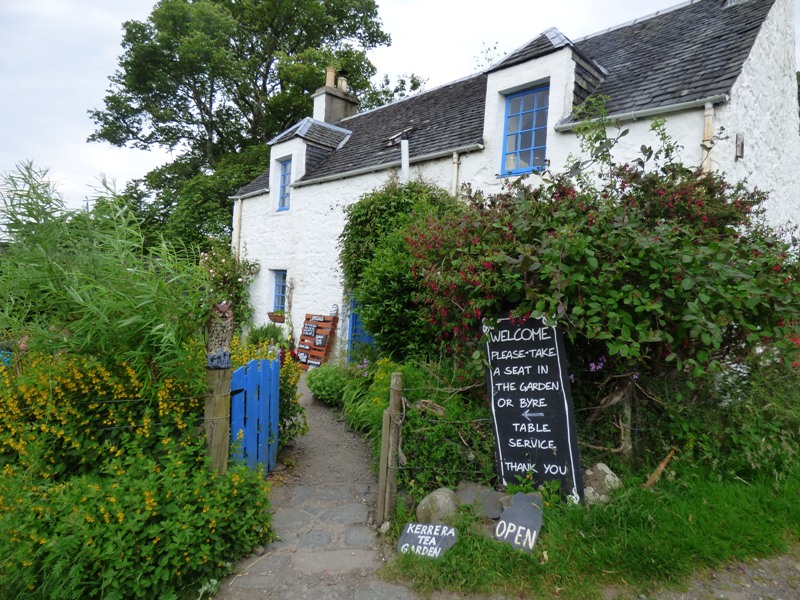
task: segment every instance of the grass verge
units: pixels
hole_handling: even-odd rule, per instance
[[[783,551],[800,536],[800,468],[795,468],[779,481],[764,476],[750,481],[721,481],[716,476],[698,472],[676,481],[662,481],[656,490],[641,490],[640,481],[632,481],[606,505],[585,507],[557,504],[545,507],[540,541],[532,554],[522,553],[480,534],[481,523],[466,506],[451,522],[459,529],[460,541],[440,559],[434,560],[406,554],[384,567],[384,577],[411,585],[422,594],[444,589],[460,593],[486,593],[528,598],[600,599],[605,586],[621,584],[638,593],[646,593],[656,586],[674,584],[701,568],[718,566],[730,560],[764,556]],[[413,520],[406,515],[398,515],[397,524]]]

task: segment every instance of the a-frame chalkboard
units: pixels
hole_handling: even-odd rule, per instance
[[[503,486],[530,475],[537,484],[560,479],[563,494],[576,502],[581,502],[583,495],[581,472],[573,407],[562,333],[556,326],[548,326],[544,320],[531,318],[521,322],[513,322],[509,319],[500,319],[494,324],[484,323],[484,329],[488,338],[486,349],[489,365],[487,380],[495,433],[495,445],[498,473]]]

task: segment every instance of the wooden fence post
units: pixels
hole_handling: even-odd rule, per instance
[[[403,373],[393,372],[391,382],[389,408],[384,411],[381,444],[381,454],[379,468],[378,499],[376,510],[376,522],[379,526],[392,517],[396,507],[397,485],[397,469],[402,415]]]
[[[222,474],[226,472],[228,459],[230,430],[231,367],[230,348],[234,332],[233,305],[227,302],[215,303],[211,308],[211,313],[206,324],[206,368],[207,390],[204,415],[207,444],[207,453],[211,460],[211,469]]]
[[[206,369],[208,391],[205,401],[204,419],[207,442],[207,452],[211,460],[211,469],[222,474],[226,473],[229,451],[230,429],[230,406],[231,369]]]

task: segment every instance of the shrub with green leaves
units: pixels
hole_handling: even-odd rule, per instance
[[[117,452],[109,450],[99,472],[69,478],[63,481],[30,480],[21,469],[8,466],[0,479],[0,595],[5,598],[73,599],[78,597],[101,598],[178,598],[186,588],[198,588],[230,572],[234,558],[271,539],[268,488],[262,474],[234,464],[224,476],[210,472],[203,440],[190,432],[178,433],[163,426],[152,433],[158,443],[156,453],[139,442],[143,439],[132,432],[120,441]]]
[[[391,180],[387,185],[363,196],[357,202],[346,209],[346,223],[340,238],[340,257],[346,289],[351,292],[359,307],[358,313],[365,330],[370,333],[379,352],[398,360],[408,357],[429,357],[436,353],[438,333],[418,312],[412,298],[416,285],[412,271],[411,257],[405,249],[405,240],[401,233],[405,225],[425,215],[444,215],[462,210],[458,201],[443,190],[421,182],[413,182],[403,185]]]
[[[363,271],[370,262],[383,239],[419,214],[446,211],[456,206],[456,200],[444,190],[420,181],[402,184],[395,180],[391,180],[384,186],[364,195],[356,202],[345,209],[346,222],[343,230],[339,237],[340,259],[346,290],[351,291],[360,283]]]
[[[205,271],[209,280],[207,293],[209,304],[224,302],[233,303],[235,322],[238,328],[249,323],[252,318],[253,310],[249,302],[249,287],[259,269],[258,263],[242,257],[238,257],[233,253],[227,240],[223,239],[210,238],[208,242],[208,249],[200,254],[199,264]]]
[[[383,357],[373,364],[349,370],[350,378],[344,390],[344,416],[349,426],[363,433],[371,443],[375,459],[379,458],[384,410],[388,409],[393,373],[397,372],[403,374],[404,421],[402,427],[402,458],[398,476],[398,485],[416,501],[440,486],[454,487],[462,480],[491,482],[495,479],[493,436],[488,406],[479,399],[462,394],[456,384],[452,367],[445,362],[427,364],[413,362],[397,363]]]
[[[383,324],[382,336],[393,341],[397,354],[430,353],[443,349],[465,365],[464,376],[470,382],[482,377],[481,325],[484,319],[544,317],[564,330],[577,407],[587,411],[620,394],[635,406],[647,406],[655,421],[636,423],[634,429],[669,429],[669,414],[658,407],[666,402],[650,383],[668,380],[667,388],[678,391],[670,401],[692,407],[698,394],[712,405],[716,377],[757,353],[790,363],[797,352],[791,340],[800,330],[800,261],[785,232],[764,222],[765,193],[727,182],[721,174],[689,168],[677,161],[677,147],[666,135],[663,122],[656,121],[653,128],[661,143],[657,149],[643,148],[641,159],[625,165],[614,161],[612,151],[617,138],[611,138],[602,119],[581,132],[587,158],[563,173],[545,172],[536,186],[521,178],[506,184],[501,194],[471,194],[463,210],[421,216],[403,227],[404,244],[394,239],[389,254],[378,253],[364,269],[356,294],[371,322]],[[589,433],[590,444],[613,448],[618,408],[583,413],[595,429]],[[380,295],[388,274],[409,273],[393,294]],[[414,318],[396,319],[398,309]]]
[[[343,394],[348,381],[348,377],[347,370],[342,366],[330,363],[326,363],[317,368],[311,369],[307,372],[306,382],[310,390],[315,397],[329,405],[339,407],[343,406]]]

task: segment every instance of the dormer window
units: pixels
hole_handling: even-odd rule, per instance
[[[291,158],[281,161],[280,162],[279,200],[278,205],[278,211],[288,210],[290,206],[290,195],[291,173]]]
[[[506,111],[504,132],[502,176],[518,175],[541,170],[545,167],[549,88],[548,84],[512,94],[506,97]]]

